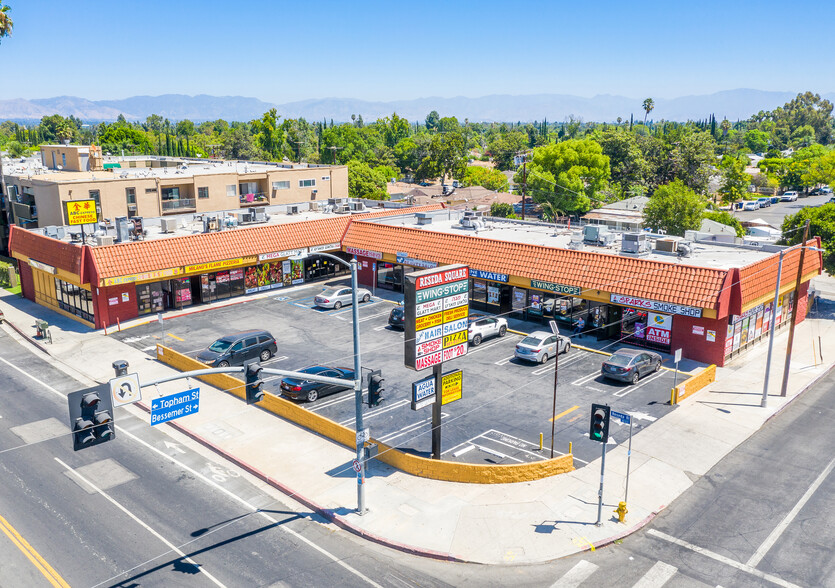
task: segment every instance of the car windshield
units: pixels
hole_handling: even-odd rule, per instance
[[[542,339],[537,337],[528,336],[523,339],[520,343],[524,345],[534,346],[538,346],[542,343]]]
[[[233,344],[232,340],[223,339],[219,339],[213,343],[208,347],[209,350],[218,353],[223,353]]]
[[[395,308],[392,310],[392,314],[396,316],[402,315],[404,311],[403,309],[398,307],[399,308]]]
[[[336,296],[337,290],[338,289],[328,288],[329,289],[325,289],[320,293],[320,297],[321,296],[327,297],[327,298]]]
[[[633,358],[633,356],[619,354],[615,353],[605,363],[618,366],[628,366]]]

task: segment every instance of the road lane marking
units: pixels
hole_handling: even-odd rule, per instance
[[[585,560],[581,560],[576,564],[558,580],[553,584],[551,588],[576,588],[593,574],[598,568],[598,566]]]
[[[225,587],[226,586],[185,553],[125,507],[57,457],[53,458],[69,472],[91,488],[158,539],[172,551],[176,553],[185,561],[191,564],[217,586]]]
[[[320,553],[375,588],[384,588],[377,583],[317,544],[293,530],[288,528],[273,517],[257,508],[253,505],[230,490],[203,475],[172,456],[144,441],[123,427],[117,425],[116,428],[121,434],[126,435],[149,450],[156,453],[192,475],[218,490],[240,504],[259,514],[268,521],[276,525],[281,529]],[[54,393],[62,399],[66,399],[66,394],[59,391],[1,357],[1,361],[36,382],[42,387]],[[293,495],[288,495],[289,499],[293,499]]]
[[[53,587],[70,588],[69,584],[46,562],[43,558],[17,531],[6,519],[0,516],[0,529],[10,540],[42,574]]]
[[[562,412],[558,414],[549,420],[551,422],[555,421],[579,408],[579,406],[575,406]]]
[[[666,584],[677,572],[677,568],[658,560],[631,588],[660,588]]]
[[[486,344],[482,344],[477,347],[470,345],[469,344],[468,355],[491,348],[500,344],[517,339],[518,337],[514,336],[501,338],[500,336],[496,341]]]
[[[170,333],[166,333],[166,335],[182,342],[184,341],[184,339]]]
[[[755,568],[698,546],[676,538],[654,529],[650,529],[647,534],[669,542],[675,544],[739,570],[743,571],[772,583],[776,584],[785,588],[800,588],[800,587],[783,579],[761,571]]]
[[[623,397],[636,390],[658,379],[664,375],[661,371],[649,377],[639,384],[635,385],[631,385],[613,393],[614,396],[619,397]]]
[[[800,499],[786,516],[777,526],[755,552],[747,562],[749,566],[756,567],[758,564],[797,515],[802,508],[835,467],[835,458],[833,458]]]

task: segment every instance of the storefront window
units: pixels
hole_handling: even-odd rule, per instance
[[[377,262],[377,287],[397,291],[402,291],[403,285],[403,267],[399,265],[383,262]]]
[[[80,287],[55,278],[56,297],[59,307],[63,310],[90,322],[94,321],[93,305],[91,292]]]
[[[138,314],[148,314],[156,312],[160,312],[164,310],[164,295],[161,281],[148,284],[140,284],[136,286],[136,290],[138,307]]]
[[[243,294],[245,292],[244,281],[245,283],[244,270],[242,269],[234,269],[229,271],[230,293],[231,296],[235,296]]]
[[[472,289],[471,302],[476,302],[487,303],[487,283],[482,280],[477,280],[473,279],[472,282]]]

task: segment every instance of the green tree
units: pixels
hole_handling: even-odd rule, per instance
[[[147,117],[144,125],[146,129],[155,133],[160,133],[163,128],[163,119],[160,115],[152,114]]]
[[[603,154],[609,157],[611,176],[611,185],[618,198],[624,198],[633,192],[635,188],[645,188],[645,177],[648,171],[648,164],[637,142],[635,135],[620,128],[605,129],[597,139],[601,146]]]
[[[512,207],[509,203],[496,202],[492,202],[490,209],[490,216],[494,217],[505,218],[515,218]]]
[[[228,129],[223,136],[222,143],[222,147],[226,157],[230,159],[242,160],[257,159],[258,151],[252,141],[252,137],[248,129],[242,126]],[[168,142],[168,135],[166,139]]]
[[[386,145],[392,148],[400,141],[409,136],[410,130],[410,123],[404,118],[400,117],[394,112],[391,117],[385,118],[377,122],[384,128],[384,135]]]
[[[489,190],[506,192],[509,188],[509,183],[507,177],[501,172],[494,169],[481,166],[468,166],[463,174],[462,181],[464,187],[473,186],[481,186]]]
[[[729,226],[734,228],[737,237],[745,237],[745,230],[742,226],[741,222],[737,218],[727,211],[712,211],[703,213],[703,218]]]
[[[795,214],[787,216],[783,219],[782,230],[783,237],[778,243],[784,245],[797,245],[802,238],[802,228],[808,219],[810,223],[810,235],[820,237],[822,246],[824,250],[823,257],[824,270],[831,275],[835,275],[835,204],[826,204],[819,207],[805,207]],[[807,250],[807,255],[817,254]]]
[[[423,159],[416,172],[421,178],[439,178],[443,181],[444,177],[459,177],[463,175],[466,164],[466,145],[460,132],[439,133],[433,136],[428,148],[428,153]]]
[[[675,177],[700,194],[706,194],[712,168],[715,162],[715,141],[708,131],[687,133],[673,144],[671,155],[673,166],[673,173]]]
[[[433,110],[427,116],[425,120],[425,125],[427,130],[432,131],[437,130],[440,122],[440,116],[437,111]]]
[[[768,149],[769,141],[769,134],[759,129],[751,129],[746,132],[744,142],[748,150],[754,153],[764,153]]]
[[[18,141],[13,140],[8,143],[6,147],[11,158],[20,158],[25,156],[28,152],[27,148],[23,144]]]
[[[252,121],[252,129],[255,134],[255,140],[258,146],[264,151],[268,158],[273,159],[280,158],[284,142],[284,132],[276,126],[278,117],[276,109],[271,109],[264,113],[261,119]]]
[[[548,202],[556,209],[570,213],[585,213],[591,208],[591,201],[600,199],[596,196],[606,184],[610,176],[609,157],[603,154],[600,144],[590,139],[569,139],[559,143],[535,148],[528,164],[527,182],[534,200],[538,202]],[[522,170],[518,170],[514,177],[514,184],[522,184]]]
[[[739,201],[744,199],[748,193],[748,187],[751,183],[751,176],[745,171],[746,165],[742,159],[728,155],[724,155],[722,161],[719,166],[722,176],[722,182],[719,192],[723,202],[727,203]]]
[[[813,186],[819,184],[827,184],[831,185],[835,184],[835,150],[832,150],[813,161],[810,165],[808,170],[802,174],[801,179],[806,186]]]
[[[515,169],[514,158],[517,154],[527,149],[527,142],[528,138],[526,134],[520,131],[510,131],[506,133],[497,133],[488,145],[487,149],[488,153],[492,156],[493,162],[497,169],[504,171],[508,170]]]
[[[652,98],[648,98],[643,101],[642,105],[642,109],[645,111],[645,115],[644,124],[646,124],[646,120],[648,115],[654,108],[654,102]]]
[[[662,230],[671,235],[683,236],[686,230],[698,230],[707,204],[705,199],[681,181],[677,180],[671,183],[659,187],[649,199],[644,209],[644,224],[656,231]]]
[[[8,13],[12,10],[8,5],[0,4],[0,41],[1,43],[3,38],[11,36],[13,27],[13,22]]]
[[[360,161],[349,161],[348,166],[349,196],[355,198],[364,198],[378,200],[388,200],[389,197],[385,189],[386,179],[382,172],[371,168],[367,163]]]

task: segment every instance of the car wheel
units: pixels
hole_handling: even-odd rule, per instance
[[[540,363],[546,363],[548,360],[548,355],[549,354],[545,353],[541,356]]]
[[[571,345],[570,343],[566,343],[565,349],[564,349],[563,353],[566,354],[568,353],[571,347]]]
[[[639,375],[637,369],[636,370],[631,379],[631,382],[633,385],[638,383],[639,379]]]
[[[272,352],[268,349],[264,349],[260,354],[260,359],[263,363],[267,361],[272,357]]]
[[[361,302],[366,303],[370,300],[371,296],[368,294],[365,294],[362,298]]]
[[[476,334],[473,338],[472,341],[472,345],[474,346],[478,346],[480,345],[482,341],[482,337],[480,334]]]
[[[660,368],[661,363],[660,361],[656,361],[654,365],[654,367],[653,372],[657,372]]]
[[[504,337],[506,335],[507,331],[507,329],[505,325],[501,326],[498,333],[500,337]]]
[[[217,364],[217,367],[223,368],[228,367],[230,366],[229,362],[225,360],[221,361]]]
[[[335,310],[339,310],[342,306],[342,304],[340,301],[336,301],[334,304],[334,308]]]
[[[317,400],[319,396],[318,392],[316,389],[312,389],[307,393],[307,397],[306,398],[308,402],[313,402]]]

